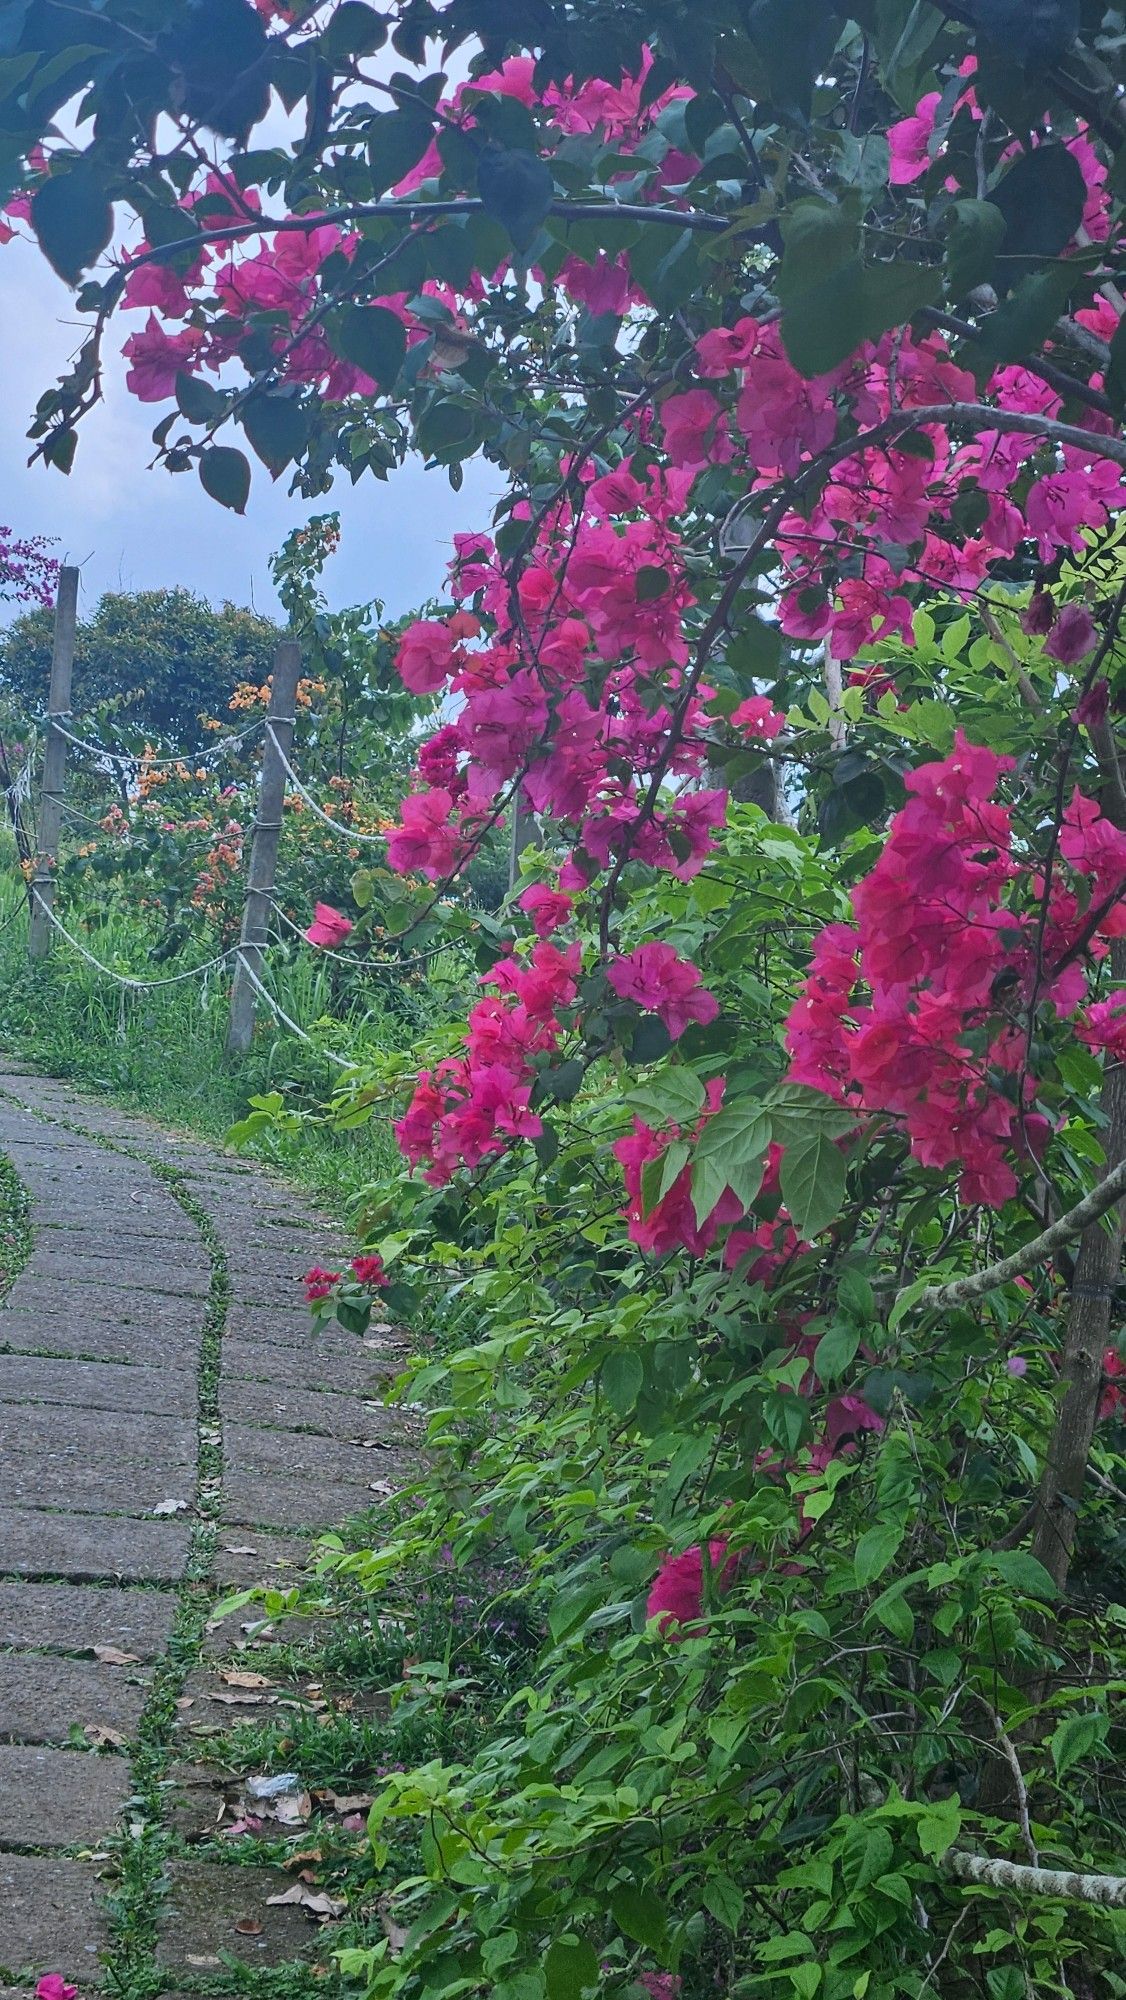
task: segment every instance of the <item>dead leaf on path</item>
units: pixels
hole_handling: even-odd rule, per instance
[[[288,1870],[304,1866],[310,1863],[320,1863],[323,1859],[323,1850],[318,1847],[300,1850],[287,1858],[282,1865]]]
[[[254,1672],[247,1672],[236,1670],[220,1670],[220,1678],[229,1686],[246,1689],[265,1689],[274,1685],[267,1676]]]
[[[183,1696],[176,1699],[175,1704],[176,1709],[182,1711],[189,1709],[194,1705],[194,1697],[189,1697]]]
[[[396,1490],[389,1481],[378,1479],[369,1483],[368,1490],[375,1494],[391,1498]]]
[[[252,1706],[263,1705],[276,1705],[277,1697],[272,1695],[242,1691],[214,1691],[209,1693],[209,1699],[214,1702],[229,1706],[242,1705]]]
[[[388,1942],[391,1956],[399,1956],[407,1942],[408,1930],[394,1920],[385,1907],[381,1906],[379,1910],[380,1923]]]
[[[223,1552],[244,1556],[253,1556],[258,1554],[257,1548],[249,1545],[233,1545],[221,1544]]]
[[[342,1814],[369,1810],[374,1803],[374,1795],[366,1794],[357,1794],[341,1795],[329,1787],[317,1796],[329,1802],[335,1812]]]
[[[346,1902],[327,1893],[314,1891],[301,1882],[295,1882],[289,1889],[266,1899],[270,1906],[295,1905],[305,1909],[312,1916],[327,1919],[339,1917],[345,1913],[347,1906]]]
[[[83,1737],[92,1747],[99,1748],[107,1747],[120,1748],[125,1746],[127,1739],[122,1733],[106,1726],[94,1724],[86,1724],[83,1729]]]
[[[235,1923],[233,1927],[236,1934],[243,1936],[257,1937],[263,1935],[264,1925],[256,1919],[249,1917],[241,1917]]]
[[[187,1953],[185,1961],[188,1966],[200,1968],[221,1968],[222,1961],[218,1956],[210,1955],[200,1955]]]
[[[154,1517],[173,1515],[181,1511],[187,1511],[189,1505],[187,1501],[168,1498],[155,1505],[151,1511]]]
[[[140,1657],[110,1645],[94,1645],[90,1650],[96,1660],[103,1664],[115,1666],[122,1666],[140,1663]]]
[[[266,1815],[281,1824],[294,1826],[303,1825],[312,1815],[312,1800],[308,1791],[297,1795],[289,1794],[278,1799],[274,1805],[265,1808]]]

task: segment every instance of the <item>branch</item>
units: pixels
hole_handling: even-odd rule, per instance
[[[1126,1876],[1108,1876],[1071,1870],[1054,1870],[971,1854],[959,1849],[950,1849],[945,1857],[944,1866],[962,1881],[981,1886],[1077,1901],[1113,1908],[1126,1908]]]
[[[1034,1268],[1047,1259],[1057,1247],[1083,1234],[1087,1227],[1098,1220],[1126,1195],[1126,1160],[1124,1160],[1079,1203],[1019,1250],[976,1274],[925,1290],[915,1302],[921,1307],[930,1310],[960,1305],[991,1291]]]

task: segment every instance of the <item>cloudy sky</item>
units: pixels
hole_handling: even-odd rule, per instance
[[[486,465],[468,468],[461,494],[454,494],[443,469],[428,472],[414,460],[382,484],[367,475],[356,489],[343,477],[331,494],[311,503],[286,497],[286,475],[275,485],[256,460],[247,516],[240,518],[207,498],[193,473],[175,476],[146,468],[153,453],[151,430],[166,406],[140,404],[124,389],[124,367],[110,345],[106,402],[82,424],[74,467],[68,478],[38,463],[28,468],[27,426],[39,394],[52,385],[79,340],[71,296],[29,242],[15,240],[0,249],[0,323],[6,379],[0,405],[0,520],[18,533],[56,537],[56,554],[83,567],[83,605],[88,610],[103,591],[184,585],[217,603],[225,599],[271,611],[276,608],[267,559],[291,528],[314,514],[339,508],[344,529],[342,546],[325,576],[326,592],[335,607],[383,598],[390,616],[406,611],[440,588],[453,532],[487,527],[499,475]],[[120,315],[117,348],[144,316]]]

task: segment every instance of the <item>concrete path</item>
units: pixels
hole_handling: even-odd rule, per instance
[[[33,1199],[34,1251],[0,1310],[0,1987],[29,1992],[35,1974],[57,1970],[82,1988],[190,1987],[234,1966],[271,1967],[309,1957],[316,1929],[301,1909],[267,1902],[293,1878],[190,1857],[190,1813],[214,1826],[214,1776],[192,1758],[223,1691],[222,1640],[208,1634],[207,1611],[226,1588],[265,1579],[286,1588],[298,1577],[310,1533],[375,1505],[401,1472],[402,1423],[378,1404],[380,1382],[402,1362],[388,1329],[364,1343],[336,1331],[313,1335],[299,1280],[306,1267],[349,1254],[337,1229],[271,1175],[0,1062],[0,1144]]]

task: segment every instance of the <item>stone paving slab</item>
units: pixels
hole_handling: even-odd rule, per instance
[[[36,1356],[0,1355],[0,1404],[19,1402],[73,1404],[83,1409],[191,1416],[198,1406],[198,1388],[195,1374],[171,1368],[152,1368],[107,1362],[57,1361]]]
[[[225,1523],[321,1531],[337,1527],[351,1517],[385,1504],[387,1495],[378,1496],[367,1487],[324,1481],[311,1489],[307,1478],[261,1477],[252,1473],[236,1472],[225,1482],[222,1518]]]
[[[45,1406],[0,1404],[0,1497],[3,1491],[2,1470],[5,1455],[14,1452],[42,1452],[47,1458],[76,1451],[85,1453],[91,1462],[108,1462],[115,1458],[154,1459],[161,1463],[196,1464],[198,1445],[195,1425],[182,1418],[106,1411],[87,1411],[68,1405]],[[4,1562],[0,1544],[0,1569]]]
[[[217,1585],[223,1590],[248,1588],[260,1583],[283,1589],[290,1589],[306,1571],[313,1557],[316,1544],[311,1540],[264,1533],[260,1528],[230,1527],[222,1531],[213,1563],[213,1574]]]
[[[95,1867],[75,1861],[0,1853],[0,1967],[13,1974],[22,1968],[36,1974],[56,1972],[87,1990],[98,1975],[98,1954],[105,1942],[105,1929],[101,1916],[102,1890]]]
[[[237,1340],[255,1341],[280,1346],[295,1346],[304,1349],[322,1343],[341,1352],[354,1351],[357,1336],[348,1336],[333,1325],[315,1333],[308,1308],[301,1304],[288,1309],[248,1305],[240,1299],[233,1302],[228,1312],[225,1343]]]
[[[0,1654],[0,1738],[31,1744],[65,1743],[73,1726],[108,1728],[129,1738],[135,1734],[145,1703],[146,1689],[137,1667],[126,1668],[27,1653]]]
[[[159,1326],[177,1337],[183,1328],[193,1326],[200,1311],[196,1300],[162,1296],[158,1290],[143,1292],[124,1292],[110,1285],[86,1285],[78,1298],[74,1288],[65,1281],[51,1278],[35,1279],[28,1284],[22,1275],[9,1295],[13,1304],[22,1308],[25,1300],[38,1312],[71,1314],[78,1308],[90,1315],[123,1325]]]
[[[164,1651],[176,1612],[176,1600],[170,1593],[150,1590],[22,1582],[0,1584],[0,1646],[58,1650],[70,1653],[90,1651],[94,1646],[113,1646],[148,1661]]]
[[[380,1477],[393,1445],[402,1437],[389,1423],[385,1437],[369,1448],[310,1433],[287,1433],[280,1439],[268,1430],[228,1423],[224,1428],[224,1450],[228,1465],[250,1474],[267,1475],[280,1472],[292,1477],[300,1476],[310,1483],[324,1479],[366,1488],[370,1480]]]
[[[60,1280],[71,1286],[111,1286],[116,1290],[151,1292],[154,1286],[153,1268],[133,1242],[101,1242],[92,1235],[75,1236],[69,1237],[67,1250],[38,1246],[25,1268],[24,1281]],[[198,1260],[182,1263],[166,1254],[159,1259],[159,1282],[162,1295],[205,1300],[210,1290],[210,1269]]]
[[[129,1763],[124,1756],[28,1745],[0,1744],[0,1823],[5,1841],[16,1846],[65,1847],[97,1842],[114,1834],[124,1802],[131,1792]]]
[[[172,1862],[167,1870],[172,1903],[161,1918],[157,1960],[164,1969],[202,1974],[224,1970],[231,1962],[240,1967],[279,1967],[308,1956],[324,1936],[295,1906],[270,1907],[266,1898],[290,1888],[293,1878],[277,1871],[236,1864]],[[242,1920],[262,1923],[261,1936],[241,1935],[236,1927]]]
[[[355,1441],[370,1434],[368,1427],[373,1417],[363,1400],[328,1392],[307,1392],[283,1389],[280,1385],[226,1380],[220,1386],[220,1406],[224,1419],[240,1424],[266,1426],[281,1430],[298,1430]]]
[[[0,1509],[0,1560],[8,1574],[59,1578],[67,1580],[178,1581],[183,1573],[190,1545],[189,1529],[177,1522],[161,1520],[143,1521],[114,1516],[41,1512],[33,1510]]]
[[[191,1507],[195,1499],[196,1474],[192,1466],[115,1459],[105,1464],[90,1464],[76,1454],[44,1461],[41,1457],[10,1454],[4,1465],[3,1486],[5,1500],[10,1507],[58,1509],[76,1513],[115,1514],[144,1517],[166,1502],[176,1501],[178,1512]]]
[[[54,1315],[38,1317],[25,1307],[18,1310],[0,1308],[0,1352],[43,1354],[162,1368],[168,1358],[169,1338],[159,1331],[99,1323],[79,1314],[69,1317]],[[198,1368],[202,1343],[200,1332],[182,1334],[177,1340],[176,1356],[179,1366]]]
[[[309,1334],[305,1348],[281,1349],[267,1341],[225,1340],[223,1352],[223,1369],[232,1378],[321,1391],[327,1390],[370,1397],[393,1371],[387,1362],[353,1341],[352,1352],[330,1351],[315,1334]]]

